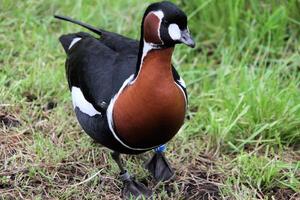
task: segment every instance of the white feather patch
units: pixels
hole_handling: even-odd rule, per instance
[[[83,38],[77,37],[73,39],[69,47],[70,50],[74,44],[75,44]]]
[[[168,32],[171,38],[175,41],[180,39],[181,37],[181,32],[177,24],[170,24],[168,28]]]
[[[164,16],[164,15],[163,11],[159,10],[158,11],[154,11],[151,13],[154,13],[161,21],[162,19]]]
[[[158,11],[151,12],[154,13],[159,19],[159,25],[157,31],[158,36],[162,44],[164,44],[164,43],[161,38],[160,33],[160,29],[162,20],[164,16],[164,13],[160,10]]]
[[[142,63],[145,57],[150,50],[154,49],[153,45],[149,43],[148,43],[144,40],[143,52],[141,60],[141,64]]]
[[[76,87],[73,86],[71,90],[72,96],[73,105],[74,109],[77,107],[81,110],[80,111],[90,116],[95,116],[97,114],[101,115],[101,113],[97,111],[91,103],[86,100],[80,88]]]

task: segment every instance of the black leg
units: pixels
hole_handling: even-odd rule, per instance
[[[115,151],[111,153],[111,155],[114,160],[117,164],[120,170],[120,174],[122,174],[126,173],[126,171],[123,166],[120,156],[120,153]]]
[[[151,196],[152,195],[152,191],[149,189],[143,184],[138,182],[131,177],[127,171],[123,166],[123,164],[121,160],[120,153],[118,152],[114,152],[112,153],[111,154],[112,158],[114,159],[118,166],[120,170],[120,177],[124,184],[124,187],[122,193],[123,198],[128,199],[129,199],[132,197],[138,198],[139,197],[143,196],[147,198]]]

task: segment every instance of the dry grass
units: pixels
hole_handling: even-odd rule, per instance
[[[108,150],[95,143],[83,133],[76,125],[64,134],[57,134],[50,120],[39,120],[32,124],[32,128],[23,130],[19,119],[11,115],[2,115],[2,126],[0,136],[1,141],[0,160],[3,164],[0,168],[0,192],[3,199],[116,199],[120,199],[122,184],[117,178],[118,169],[110,157]],[[227,162],[230,157],[234,160],[235,156],[225,157],[210,151],[204,151],[200,143],[204,139],[194,138],[185,139],[180,136],[170,144],[170,150],[167,155],[176,171],[176,178],[166,183],[157,183],[153,181],[148,173],[143,170],[143,163],[152,155],[125,156],[129,170],[142,182],[154,191],[155,199],[202,199],[213,200],[234,198],[222,193],[222,188],[226,187],[226,180],[231,176],[239,176],[235,163]],[[259,192],[255,195],[257,199],[266,199],[271,196],[276,199],[297,199],[300,195],[289,189],[273,188],[265,194]],[[45,144],[41,150],[45,153],[38,152],[35,133],[41,130],[47,134],[44,135],[59,152],[69,152],[63,159],[57,159],[57,155],[53,155]],[[286,162],[296,162],[300,155],[287,153]],[[235,184],[233,188],[239,190],[244,187]],[[51,116],[51,111],[45,111]],[[244,193],[245,191],[235,191]]]

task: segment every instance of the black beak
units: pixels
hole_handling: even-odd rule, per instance
[[[186,29],[182,31],[181,32],[181,38],[178,40],[181,42],[192,48],[196,47],[195,46],[195,43],[190,34],[188,30]]]

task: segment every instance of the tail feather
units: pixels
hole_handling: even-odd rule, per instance
[[[58,15],[54,15],[55,18],[66,21],[76,24],[88,29],[89,30],[99,35],[103,35],[102,34],[104,31],[100,29],[94,27],[90,25],[77,20],[75,20],[69,17]]]

